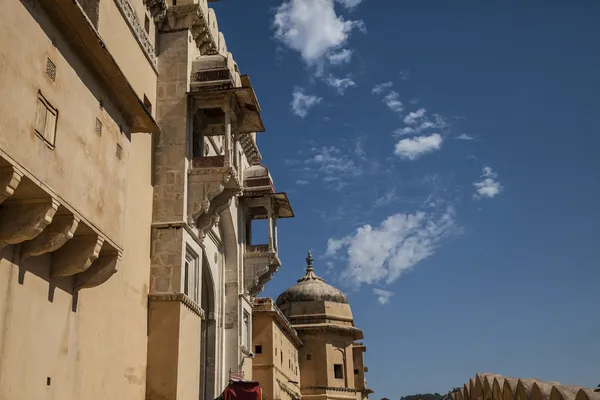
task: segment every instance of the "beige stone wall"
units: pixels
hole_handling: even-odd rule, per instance
[[[116,0],[99,0],[99,19],[98,30],[107,47],[137,94],[139,98],[143,100],[145,95],[149,100],[155,109],[156,104],[156,86],[157,74],[153,66],[144,53],[130,27],[130,23],[123,17]],[[139,24],[143,29],[145,25],[144,15],[148,15],[150,22],[150,34],[143,33],[155,47],[155,24],[142,0],[127,1],[133,6]]]
[[[77,298],[72,295],[72,278],[59,278],[49,283],[50,254],[21,261],[19,255],[19,246],[8,246],[0,252],[0,399],[21,400],[52,398],[68,400],[107,398],[111,399],[124,398],[141,400],[145,399],[146,363],[146,311],[149,268],[149,226],[151,215],[150,156],[150,136],[136,133],[132,138],[130,160],[133,165],[127,172],[127,202],[124,236],[124,253],[117,272],[105,283],[97,287],[80,291]]]
[[[25,8],[27,3],[16,0],[8,0],[0,17],[2,32],[0,39],[0,129],[0,148],[60,197],[118,245],[122,245],[125,214],[125,192],[127,168],[131,150],[131,144],[126,124],[109,101],[107,94],[67,44],[56,28],[52,25],[41,7]],[[47,145],[34,131],[38,91],[58,110],[56,138],[54,148]],[[55,80],[50,79],[46,73],[48,58],[56,67]],[[103,122],[101,135],[96,134],[96,118]],[[117,145],[122,146],[122,160],[116,156]]]
[[[275,321],[272,314],[267,314],[256,311],[253,316],[253,329],[252,336],[253,350],[255,354],[253,373],[253,378],[259,382],[263,388],[263,396],[265,400],[279,399],[284,400],[293,400],[292,392],[300,396],[300,369],[298,361],[299,350],[294,343]],[[256,353],[257,346],[262,346],[262,353]],[[296,384],[289,381],[297,382]]]

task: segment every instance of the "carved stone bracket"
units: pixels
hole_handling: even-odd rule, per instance
[[[53,254],[52,261],[52,277],[69,276],[77,274],[86,271],[98,257],[101,249],[105,239],[96,234],[91,234],[87,235],[75,236]]]
[[[205,238],[206,232],[219,223],[220,214],[230,207],[233,197],[238,194],[236,190],[226,189],[212,201],[211,200],[210,208],[207,213],[203,214],[197,221],[196,225],[199,231],[199,236],[202,241]]]
[[[263,246],[247,246],[244,258],[245,266],[245,285],[249,295],[255,297],[263,290],[265,284],[271,280],[273,276],[278,270],[281,263],[277,254],[275,251],[268,251],[268,249],[262,249]]]
[[[75,285],[77,289],[82,289],[96,287],[106,282],[111,276],[117,272],[118,268],[118,264],[122,257],[122,253],[115,250],[102,252],[98,258],[94,261],[88,269],[83,272],[76,275],[75,278]]]
[[[73,238],[74,233],[78,226],[80,219],[72,214],[67,214],[63,215],[55,215],[52,221],[41,234],[38,235],[33,239],[23,243],[21,257],[25,259],[32,256],[37,256],[58,250],[61,247],[69,240]]]
[[[12,166],[0,168],[0,204],[9,197],[12,196],[15,190],[19,184],[23,175],[22,173]]]
[[[222,178],[222,180],[214,182],[206,182],[201,184],[202,188],[194,187],[190,187],[188,195],[188,224],[195,227],[197,219],[209,211],[212,200],[221,193],[222,193],[226,185],[230,178],[230,174]]]
[[[7,245],[21,243],[34,238],[41,233],[46,226],[51,222],[59,206],[59,202],[53,198],[47,198],[40,200],[19,200],[4,204],[0,210],[0,250]]]

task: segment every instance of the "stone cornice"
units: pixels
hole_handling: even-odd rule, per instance
[[[302,387],[302,389],[309,390],[324,390],[341,392],[354,393],[358,393],[362,391],[357,389],[352,388],[342,387],[317,386],[308,386],[306,387]]]
[[[319,333],[324,332],[335,332],[344,335],[350,336],[354,339],[363,339],[363,334],[361,330],[355,327],[343,326],[332,324],[315,324],[313,325],[292,325],[295,330],[302,333],[309,332]]]
[[[206,318],[205,317],[205,313],[198,304],[191,299],[186,295],[182,293],[154,293],[148,295],[149,301],[173,301],[180,302],[202,319]]]
[[[148,60],[154,70],[158,73],[157,64],[156,52],[145,31],[140,24],[137,18],[135,11],[128,0],[114,0],[114,1],[123,17],[127,23],[136,40],[140,46],[145,56]]]

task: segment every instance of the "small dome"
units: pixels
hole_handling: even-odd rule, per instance
[[[346,296],[338,289],[328,284],[321,278],[316,275],[313,268],[313,259],[310,251],[306,260],[307,264],[306,274],[295,284],[280,294],[276,301],[277,306],[281,306],[285,304],[296,302],[321,301],[328,301],[337,303],[348,304]]]
[[[244,174],[244,179],[261,178],[266,178],[270,177],[270,173],[266,167],[260,164],[254,164],[245,169]]]

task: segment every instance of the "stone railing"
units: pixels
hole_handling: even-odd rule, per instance
[[[591,388],[584,388],[577,386],[562,385],[557,382],[544,382],[534,379],[524,379],[504,377],[499,375],[486,373],[480,373],[463,385],[463,387],[451,393],[452,400],[567,400],[600,400],[600,393]]]
[[[209,156],[193,158],[191,164],[192,168],[196,169],[197,168],[215,168],[224,167],[224,156],[220,155],[221,156]]]
[[[246,254],[254,254],[267,253],[275,250],[269,250],[269,245],[267,244],[261,244],[259,245],[246,245]]]

